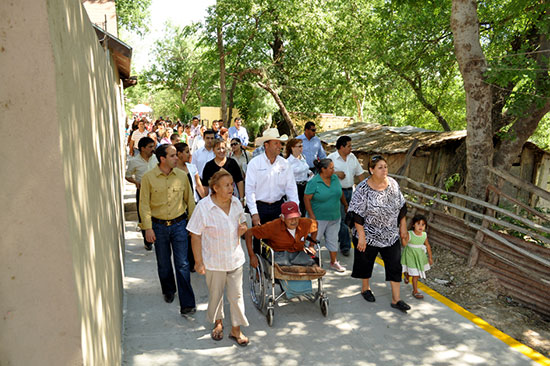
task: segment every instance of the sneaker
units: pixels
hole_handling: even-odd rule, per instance
[[[185,307],[180,310],[180,314],[183,316],[195,314],[196,310],[196,308],[194,307]]]
[[[338,261],[334,261],[336,262],[330,264],[330,268],[338,272],[345,272],[346,269],[342,266],[340,265]]]
[[[343,256],[348,257],[350,256],[350,250],[342,250],[341,253]]]
[[[146,242],[144,243],[144,247],[147,251],[151,251],[152,249],[152,243],[148,243]]]

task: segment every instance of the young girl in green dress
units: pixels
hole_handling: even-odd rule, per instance
[[[418,278],[426,278],[425,272],[433,265],[432,253],[430,245],[428,241],[426,232],[425,232],[427,221],[426,217],[422,215],[414,215],[412,222],[412,230],[408,230],[408,241],[403,243],[404,247],[401,258],[402,270],[404,273],[404,282],[409,284],[409,276],[412,276],[413,291],[412,295],[419,300],[425,298],[418,290]]]

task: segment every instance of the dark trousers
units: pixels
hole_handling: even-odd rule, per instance
[[[299,206],[300,212],[302,217],[305,217],[306,213],[305,205],[304,200],[304,194],[306,186],[306,184],[297,184],[297,188],[299,200]]]
[[[355,247],[354,254],[354,262],[351,277],[365,279],[371,278],[374,265],[378,252],[380,254],[384,263],[385,275],[385,281],[401,282],[402,274],[402,266],[400,262],[401,256],[401,243],[399,239],[391,246],[381,248],[367,245],[365,251],[361,252],[357,249],[358,240],[355,236],[353,239]]]
[[[136,203],[138,219],[138,223],[141,223],[141,219],[139,210],[140,204],[140,189],[137,189],[136,194]],[[142,236],[143,236],[144,244],[150,244],[148,245],[154,244],[149,242],[146,239],[145,230],[141,230]]]
[[[194,293],[191,284],[189,263],[187,255],[189,246],[188,239],[188,233],[186,229],[187,220],[183,220],[170,226],[153,222],[153,228],[156,237],[155,246],[155,250],[157,261],[158,273],[163,294],[172,294],[176,293],[176,285],[181,308],[192,307],[196,307]],[[172,254],[173,252],[174,267],[172,267]],[[175,280],[174,277],[174,268],[175,266]]]
[[[350,231],[349,227],[345,224],[345,220],[346,212],[344,206],[340,203],[341,216],[340,227],[338,235],[338,239],[339,243],[340,251],[349,251],[351,248],[351,242]],[[348,203],[350,202],[353,190],[351,189],[344,189],[342,190],[346,199]]]
[[[266,223],[274,220],[280,217],[281,213],[281,206],[284,200],[282,199],[278,201],[271,204],[267,204],[260,201],[256,201],[256,203],[261,224],[265,224]],[[254,237],[253,244],[253,248],[255,253],[260,253],[260,240],[255,238]]]

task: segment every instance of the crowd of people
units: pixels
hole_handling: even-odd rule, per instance
[[[225,292],[229,301],[232,327],[229,337],[242,347],[250,342],[240,328],[249,324],[245,315],[242,284],[245,255],[241,245],[241,237],[245,236],[251,266],[259,265],[253,253],[259,253],[260,239],[278,240],[276,260],[280,265],[307,263],[312,253],[304,241],[307,234],[322,240],[330,255],[330,269],[342,274],[347,269],[337,261],[338,255],[349,256],[353,248],[354,258],[351,276],[362,280],[362,295],[367,302],[376,301],[370,284],[375,259],[379,252],[385,264],[386,280],[390,282],[392,296],[391,307],[404,311],[411,309],[400,297],[400,283],[404,271],[406,283],[412,277],[413,295],[420,300],[417,283],[433,263],[431,251],[425,232],[427,218],[415,216],[411,232],[406,229],[406,204],[397,182],[388,176],[387,161],[378,154],[368,161],[368,175],[352,152],[352,138],[340,135],[336,143],[336,150],[327,156],[316,133],[315,123],[307,121],[303,134],[291,140],[272,127],[255,139],[256,151],[251,155],[246,149],[249,142],[248,134],[240,118],[235,118],[233,127],[225,128],[222,121],[214,121],[209,129],[205,128],[198,117],[193,117],[188,125],[159,118],[154,124],[146,119],[135,119],[128,136],[129,157],[125,179],[136,185],[138,216],[146,250],[155,249],[159,277],[164,300],[171,304],[177,292],[182,316],[187,316],[197,311],[189,273],[194,271],[205,276],[209,294],[207,318],[213,325],[211,336],[215,341],[223,339],[224,321],[223,299]],[[250,215],[251,228],[247,227],[246,213]],[[281,150],[286,143],[284,158]]]

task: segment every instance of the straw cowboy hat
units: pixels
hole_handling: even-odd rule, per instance
[[[278,141],[285,142],[288,140],[288,136],[285,134],[281,136],[280,136],[277,128],[270,128],[266,130],[265,130],[262,136],[256,139],[255,141],[255,145],[257,146],[261,146],[264,142],[272,140],[276,140]]]

